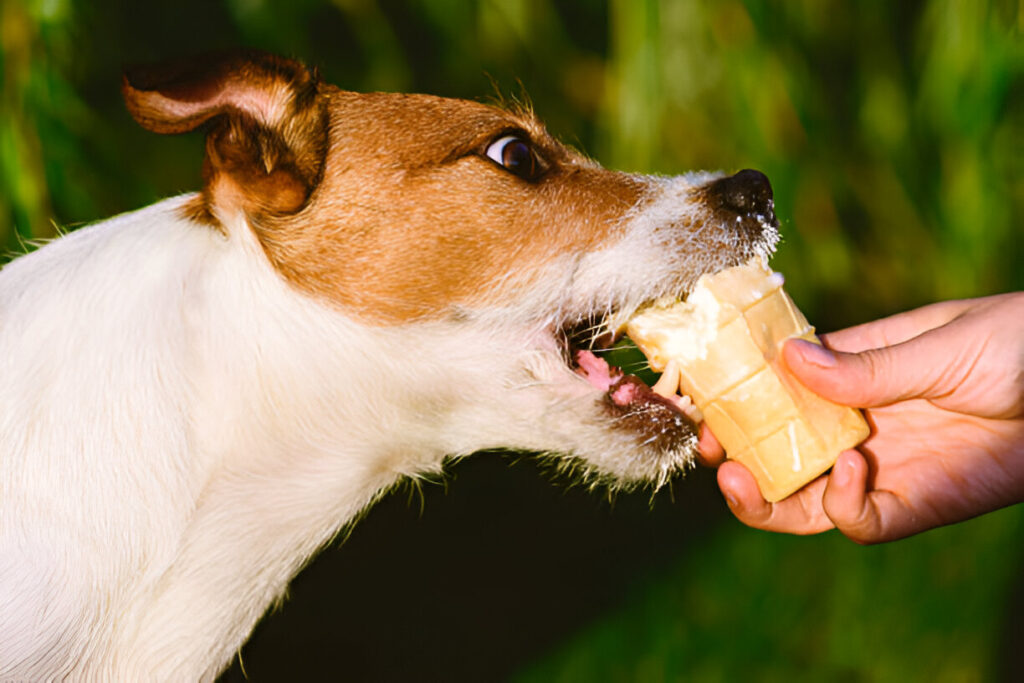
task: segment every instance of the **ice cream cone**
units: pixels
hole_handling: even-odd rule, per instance
[[[859,444],[870,432],[859,410],[831,403],[808,390],[787,372],[779,357],[783,341],[796,337],[819,343],[811,326],[782,288],[782,276],[769,270],[765,259],[755,258],[746,264],[701,278],[687,301],[644,309],[627,323],[627,334],[647,356],[652,368],[660,372],[670,360],[676,360],[680,375],[679,390],[690,396],[729,458],[742,463],[752,472],[766,500],[773,502],[783,499],[831,468],[840,452]]]

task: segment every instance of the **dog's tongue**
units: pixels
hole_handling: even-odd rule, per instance
[[[594,386],[603,391],[608,391],[622,376],[621,370],[613,367],[590,351],[581,350],[577,352],[576,360],[579,367],[579,372]]]
[[[616,405],[625,406],[631,403],[653,400],[655,396],[684,414],[695,423],[699,423],[703,418],[689,396],[677,394],[678,386],[678,373],[665,373],[654,387],[649,387],[633,375],[625,376],[621,369],[609,365],[606,361],[587,350],[579,350],[576,355],[577,371],[595,387],[610,394],[612,400]]]
[[[584,376],[593,386],[608,393],[614,403],[620,406],[626,406],[638,399],[643,392],[652,393],[638,378],[631,376],[623,376],[623,372],[618,368],[610,365],[604,360],[598,357],[590,351],[580,350],[577,355],[578,372]]]

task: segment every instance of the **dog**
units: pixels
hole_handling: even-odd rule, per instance
[[[400,480],[438,473],[446,460],[496,448],[556,455],[587,481],[658,486],[693,462],[698,429],[678,404],[600,358],[599,348],[631,312],[654,298],[685,295],[699,276],[772,252],[778,239],[771,187],[758,171],[661,177],[610,171],[553,139],[530,111],[431,96],[340,91],[299,62],[259,52],[238,52],[127,71],[121,87],[130,113],[145,128],[164,135],[206,129],[202,189],[74,231],[4,266],[0,281],[0,679],[213,680],[310,557]]]

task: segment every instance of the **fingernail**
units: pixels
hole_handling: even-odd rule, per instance
[[[732,493],[725,493],[724,496],[729,507],[732,508],[736,508],[738,505],[738,501]]]
[[[804,361],[810,364],[823,368],[834,368],[837,364],[837,360],[834,354],[829,350],[818,344],[807,342],[800,345],[800,352]]]

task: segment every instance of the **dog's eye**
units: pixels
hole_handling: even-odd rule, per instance
[[[526,180],[536,180],[542,169],[535,151],[530,143],[515,135],[507,135],[497,139],[486,148],[486,155],[491,159],[515,175]]]

